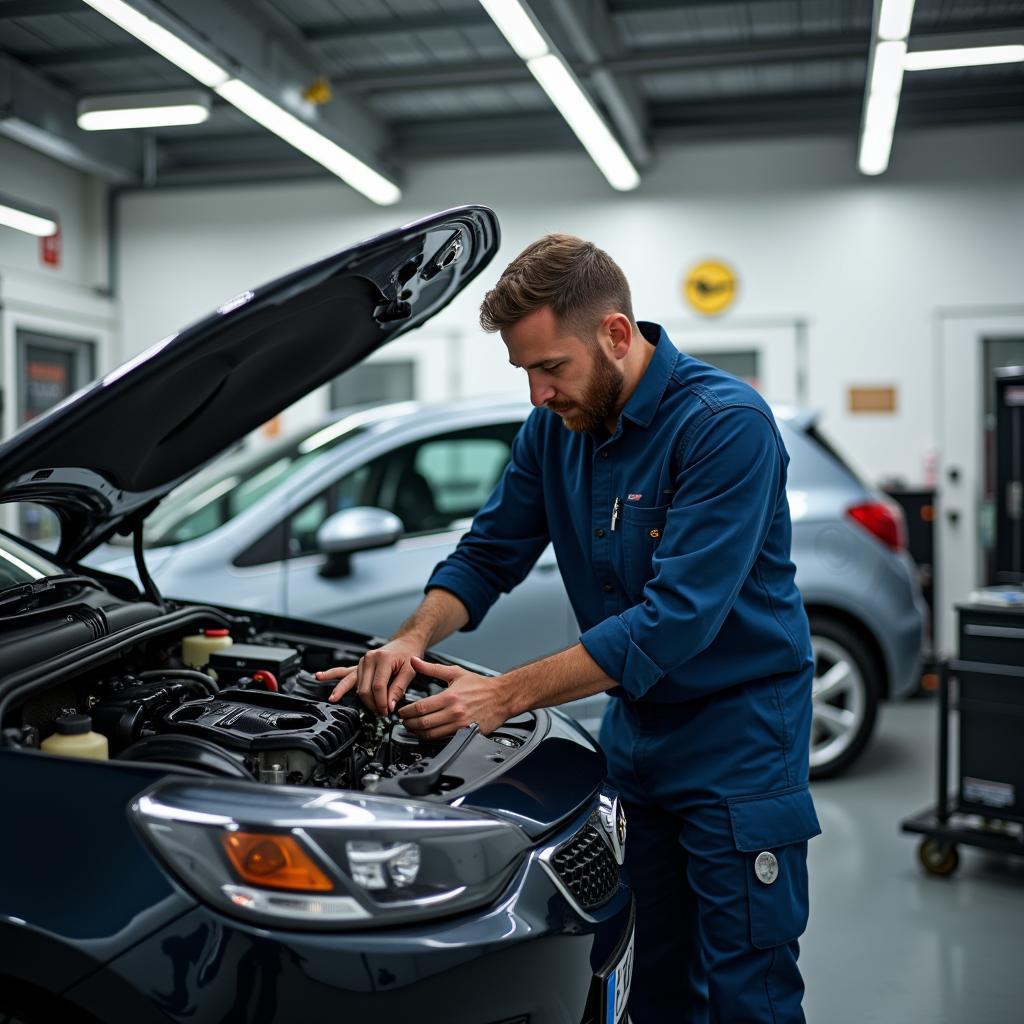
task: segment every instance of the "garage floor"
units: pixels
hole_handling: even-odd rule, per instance
[[[928,878],[916,864],[916,838],[899,832],[899,820],[933,802],[936,712],[933,702],[919,700],[884,707],[874,742],[855,769],[839,779],[814,784],[813,791],[824,834],[810,843],[811,921],[802,946],[801,963],[807,986],[805,1009],[808,1021],[835,1024],[889,1024],[917,1021],[933,1024],[1006,1024],[1024,1019],[1024,964],[1020,958],[1024,934],[1024,859],[999,857],[974,848],[961,847],[960,869],[951,879]]]

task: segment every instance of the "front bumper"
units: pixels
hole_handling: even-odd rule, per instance
[[[622,883],[605,903],[586,912],[574,905],[544,867],[541,857],[578,833],[590,816],[590,810],[529,855],[499,902],[487,909],[418,926],[375,931],[316,934],[254,928],[200,906],[155,933],[65,994],[74,1003],[103,1020],[131,1020],[136,1024],[177,1021],[201,1024],[226,1021],[274,1024],[310,1019],[443,1021],[447,1024],[486,1024],[527,1020],[532,1024],[578,1024],[599,1019],[602,987],[595,976],[611,962],[632,928],[633,897]]]

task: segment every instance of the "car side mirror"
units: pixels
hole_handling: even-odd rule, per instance
[[[328,517],[317,530],[316,541],[318,550],[327,555],[327,560],[320,573],[325,576],[342,576],[350,573],[350,557],[353,553],[390,546],[397,542],[404,532],[404,527],[400,518],[391,512],[377,507],[359,506],[338,512]]]

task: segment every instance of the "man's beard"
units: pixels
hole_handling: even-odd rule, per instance
[[[623,385],[623,376],[601,350],[596,350],[594,360],[593,369],[579,401],[574,403],[549,403],[547,407],[553,411],[575,407],[579,410],[577,414],[569,417],[563,417],[563,425],[574,432],[596,432],[605,428],[605,424],[614,416]]]

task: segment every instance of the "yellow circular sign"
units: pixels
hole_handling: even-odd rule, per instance
[[[685,279],[683,291],[688,302],[698,312],[705,315],[715,315],[727,309],[735,299],[738,285],[735,273],[732,268],[722,262],[709,260],[700,262],[689,271]]]

